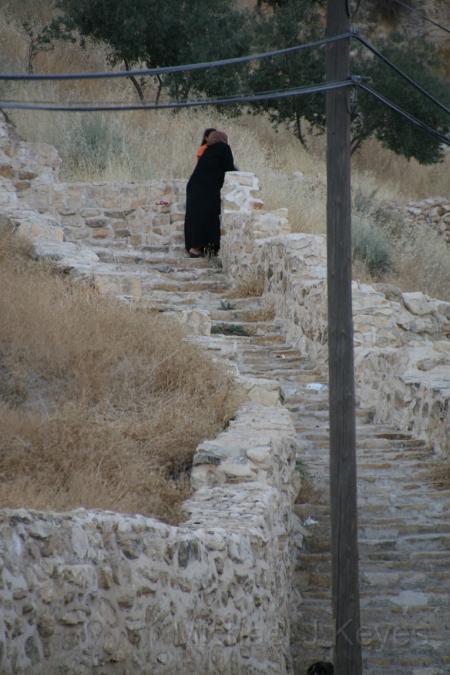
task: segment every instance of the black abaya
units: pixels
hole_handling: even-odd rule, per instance
[[[220,142],[207,147],[203,154],[198,161],[196,167],[187,184],[186,199],[185,234],[185,244],[187,251],[191,248],[200,248],[211,246],[214,250],[218,250],[220,246],[220,217],[221,203],[220,192],[223,185],[225,172],[235,170],[231,148],[225,143]]]

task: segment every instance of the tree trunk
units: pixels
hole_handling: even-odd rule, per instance
[[[35,44],[34,37],[30,37],[30,41],[28,47],[27,69],[27,72],[31,74],[34,72],[33,65],[33,61],[35,54]]]
[[[145,100],[142,88],[138,81],[133,75],[129,75],[128,78],[132,83],[136,91],[141,102],[143,104]],[[124,58],[125,69],[129,72],[130,68],[128,60]]]
[[[159,104],[159,102],[162,90],[163,84],[163,82],[160,75],[156,75],[156,78],[158,82],[158,87],[156,96],[155,100],[155,104]]]
[[[357,136],[352,139],[351,144],[351,153],[352,155],[357,151],[362,144],[366,137],[362,136]]]
[[[306,141],[302,132],[301,121],[301,117],[300,113],[296,110],[295,117],[296,134],[304,148],[307,149],[307,145]]]

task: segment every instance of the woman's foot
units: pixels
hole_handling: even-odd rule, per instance
[[[202,257],[203,253],[202,249],[195,247],[193,247],[189,249],[189,253],[190,257],[195,258]]]

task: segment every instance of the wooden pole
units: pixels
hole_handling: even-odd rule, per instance
[[[342,89],[327,93],[327,244],[328,266],[328,335],[329,357],[330,445],[330,481],[333,607],[335,629],[334,666],[336,675],[361,675],[362,669],[360,638],[359,577],[357,527],[355,411],[354,388],[353,335],[351,284],[352,262],[351,233],[351,176],[349,89]],[[349,79],[350,73],[349,39],[329,45],[327,49],[327,81]],[[327,13],[327,37],[350,31],[347,0],[328,0]]]

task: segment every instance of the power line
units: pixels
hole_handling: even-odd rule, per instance
[[[192,64],[160,67],[122,71],[112,71],[50,74],[10,73],[0,73],[0,80],[6,81],[63,80],[106,79],[145,76],[152,76],[177,73],[189,72],[211,68],[215,68],[261,60],[273,57],[293,54],[306,49],[312,49],[343,40],[351,38],[353,33],[348,32],[343,34],[293,46],[288,48],[281,49],[250,55],[219,60]]]
[[[438,28],[450,34],[450,29],[446,27],[434,20],[429,18],[422,10],[413,7],[402,0],[392,0],[392,1],[414,13],[418,14],[420,16],[426,21]]]
[[[106,79],[134,76],[145,76],[189,72],[261,60],[276,56],[293,54],[303,50],[317,48],[335,42],[351,38],[358,41],[415,88],[422,94],[448,114],[450,114],[450,108],[441,102],[428,91],[381,53],[378,49],[362,36],[355,32],[352,32],[278,50],[221,60],[183,65],[113,72],[109,71],[103,72],[81,73],[39,74],[22,74],[0,73],[0,80],[18,80],[22,81],[41,80]]]
[[[99,106],[85,105],[66,106],[52,103],[48,104],[6,101],[0,101],[0,108],[8,109],[39,110],[65,112],[103,112],[116,111],[157,110],[201,107],[213,105],[217,106],[280,99],[329,91],[355,86],[365,91],[376,98],[386,106],[401,115],[412,124],[427,132],[441,142],[450,145],[450,139],[420,120],[369,86],[361,82],[361,77],[354,77],[348,80],[324,83],[282,90],[278,90],[257,94],[242,95],[230,97],[223,97],[176,102],[168,102],[156,104],[152,103],[117,105],[103,105]]]
[[[345,81],[329,82],[282,90],[277,90],[256,94],[240,95],[229,97],[221,97],[174,102],[152,103],[137,103],[121,105],[96,105],[84,104],[66,105],[54,103],[11,101],[0,101],[0,108],[8,109],[35,110],[65,112],[96,112],[150,110],[156,110],[186,108],[214,105],[227,105],[286,98],[292,96],[299,96],[344,88],[354,86],[354,82],[350,79]]]
[[[415,80],[408,75],[401,69],[397,66],[389,59],[381,53],[378,49],[362,36],[355,32],[352,36],[362,44],[406,81],[410,83],[413,87],[443,110],[445,112],[450,115],[450,108],[441,102]]]
[[[399,106],[395,103],[369,86],[359,81],[354,82],[361,89],[365,91],[383,103],[383,104],[401,115],[412,124],[427,132],[441,142],[450,146],[450,138],[442,134]]]

